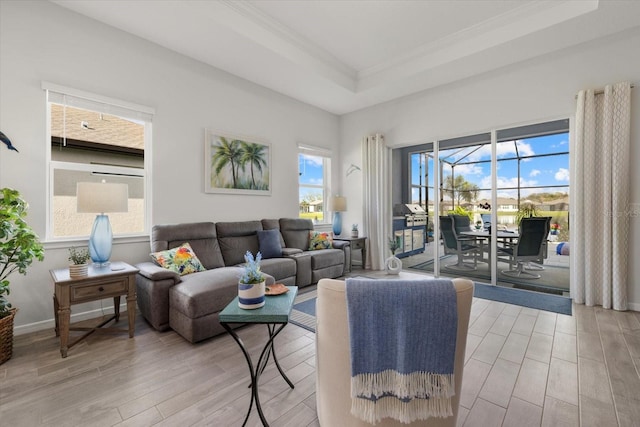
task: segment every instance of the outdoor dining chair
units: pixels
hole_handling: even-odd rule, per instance
[[[444,250],[445,254],[453,254],[457,255],[457,263],[453,264],[445,265],[445,267],[454,270],[476,270],[478,257],[481,255],[479,246],[475,245],[475,238],[460,236],[456,231],[454,218],[451,216],[440,216],[440,229],[444,244]],[[474,264],[470,264],[464,260],[472,259]]]
[[[544,245],[548,233],[547,222],[536,218],[523,218],[520,223],[519,230],[519,236],[517,242],[512,245],[498,248],[498,255],[507,255],[512,268],[509,270],[503,270],[502,274],[512,277],[517,277],[527,279],[537,279],[541,277],[539,274],[533,273],[525,268],[527,263],[539,261],[543,256]]]

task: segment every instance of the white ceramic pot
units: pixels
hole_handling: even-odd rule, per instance
[[[385,268],[387,272],[387,274],[391,274],[396,275],[400,273],[402,269],[402,261],[394,255],[394,256],[389,257],[385,262]]]
[[[73,264],[69,265],[69,274],[71,278],[87,277],[88,273],[88,264],[86,263],[84,264]]]
[[[255,284],[238,283],[238,304],[241,309],[256,309],[265,305],[265,281]]]

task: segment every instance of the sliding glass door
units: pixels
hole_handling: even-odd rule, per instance
[[[424,254],[403,264],[409,268],[432,272],[437,276],[467,277],[480,282],[560,294],[568,293],[569,285],[569,152],[568,120],[559,120],[435,142],[415,151],[409,151],[410,203],[417,203],[428,212],[427,233],[431,232],[431,237],[426,243]]]

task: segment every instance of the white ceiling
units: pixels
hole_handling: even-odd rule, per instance
[[[336,114],[343,114],[495,69],[629,29],[640,25],[640,1],[596,0],[422,0],[181,0],[150,1],[146,0],[52,0],[54,3],[294,98]]]

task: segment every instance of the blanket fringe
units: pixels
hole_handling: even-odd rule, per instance
[[[416,420],[422,420],[432,417],[447,417],[453,415],[451,402],[451,398],[455,393],[455,383],[453,374],[438,374],[426,372],[415,372],[407,374],[403,374],[393,370],[386,370],[381,372],[360,374],[351,378],[352,414],[369,423],[374,424],[387,417],[395,419],[403,423],[409,423]]]
[[[425,420],[432,417],[443,418],[448,417],[453,415],[452,407],[450,398],[422,399],[414,399],[406,402],[398,399],[392,396],[387,396],[375,401],[360,398],[352,399],[351,414],[370,424],[374,425],[379,422],[384,418],[391,418],[406,424],[419,420]]]

